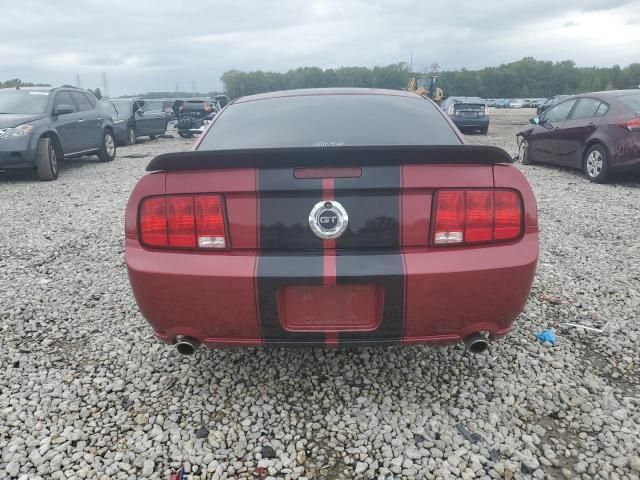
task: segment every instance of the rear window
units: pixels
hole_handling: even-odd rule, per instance
[[[617,99],[629,107],[635,112],[640,112],[640,94],[635,94],[631,95],[626,95],[618,97]]]
[[[290,97],[282,97],[231,104],[219,117],[200,145],[201,150],[271,148],[328,146],[411,145],[437,145],[460,144],[461,142],[438,109],[432,103],[420,98],[384,95],[353,95],[336,94],[332,95],[309,95]]]
[[[205,102],[184,102],[182,106],[182,110],[185,111],[204,111],[205,109]]]

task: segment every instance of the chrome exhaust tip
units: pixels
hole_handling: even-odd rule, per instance
[[[481,353],[485,351],[488,347],[488,342],[484,336],[480,333],[474,333],[462,339],[467,349],[472,353]]]
[[[191,356],[195,354],[196,350],[200,347],[200,343],[198,340],[191,337],[179,337],[175,344],[177,350],[179,354],[187,356]]]

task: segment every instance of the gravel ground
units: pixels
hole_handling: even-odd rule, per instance
[[[174,350],[154,340],[131,295],[123,260],[123,212],[128,195],[152,155],[188,148],[192,141],[164,138],[119,149],[116,161],[106,165],[87,158],[66,163],[57,182],[39,183],[29,173],[0,176],[1,231],[0,262],[0,479],[163,479],[182,463],[195,479],[248,478],[495,478],[640,478],[640,246],[639,197],[640,177],[622,177],[607,185],[592,185],[577,172],[545,166],[521,166],[537,194],[542,232],[540,264],[531,297],[512,334],[481,355],[470,355],[460,345],[443,348],[405,347],[345,351],[292,349],[201,351],[193,358],[180,357]],[[530,115],[528,111],[494,111],[489,137],[469,136],[471,142],[501,145],[515,154],[514,133]],[[610,324],[603,334],[562,326],[575,319]],[[533,333],[552,327],[559,338],[554,346],[537,342]]]

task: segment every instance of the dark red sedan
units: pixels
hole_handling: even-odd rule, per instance
[[[399,91],[357,89],[293,90],[237,99],[222,110],[198,141],[193,152],[165,154],[154,159],[132,193],[126,211],[126,261],[133,291],[140,309],[160,339],[176,346],[181,353],[192,354],[201,343],[209,347],[272,345],[341,346],[466,342],[472,351],[483,351],[489,338],[507,335],[526,301],[532,283],[538,255],[538,227],[535,198],[528,183],[503,149],[465,145],[461,134],[436,104],[418,95]]]
[[[630,171],[640,172],[640,90],[621,90],[590,93],[571,97],[546,110],[542,115],[531,119],[531,125],[524,128],[517,134],[519,145],[519,157],[524,164],[547,163],[582,169],[589,180],[599,183],[606,181],[610,173]]]

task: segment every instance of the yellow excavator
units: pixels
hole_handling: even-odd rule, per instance
[[[434,73],[426,75],[419,75],[411,77],[407,85],[407,91],[418,93],[420,95],[429,98],[439,105],[444,96],[444,92],[441,88],[437,86],[438,78],[438,74]]]

